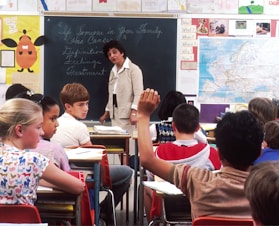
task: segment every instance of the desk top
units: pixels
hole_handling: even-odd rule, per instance
[[[93,127],[88,127],[89,133],[91,135],[109,135],[113,136],[117,135],[122,135],[129,136],[129,134],[124,130],[119,127],[115,126],[95,126]]]
[[[64,149],[68,157],[69,161],[77,161],[81,162],[96,161],[101,161],[103,156],[103,150],[105,149],[99,148],[85,148],[77,147],[79,148],[69,149],[66,148]]]
[[[215,129],[217,125],[217,123],[200,123],[200,126],[206,131],[211,131]]]
[[[90,137],[93,138],[101,138],[108,139],[112,138],[117,139],[129,138],[132,137],[128,134],[102,134],[90,133]]]
[[[183,194],[181,190],[179,189],[174,185],[166,181],[143,181],[143,183],[144,185],[153,189],[159,192],[161,192],[165,194],[172,195],[179,195]]]

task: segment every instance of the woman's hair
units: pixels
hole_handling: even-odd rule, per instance
[[[15,98],[13,99],[7,100],[0,108],[0,137],[2,140],[7,138],[10,137],[14,136],[14,129],[16,125],[20,124],[24,126],[28,126],[32,124],[36,121],[37,117],[37,113],[38,113],[42,112],[41,107],[37,104],[29,100],[21,98]]]
[[[278,215],[279,211],[279,161],[266,161],[253,166],[245,182],[244,187],[245,194],[250,204],[253,219],[262,225],[279,225],[279,219]]]
[[[90,96],[88,90],[80,83],[69,83],[65,85],[64,85],[60,93],[60,100],[63,105],[64,109],[66,103],[72,105],[77,102],[82,101],[88,101],[90,100]]]
[[[259,122],[263,129],[264,124],[269,121],[274,120],[276,119],[277,115],[277,108],[276,106],[271,99],[266,98],[262,97],[258,97],[251,99],[249,103],[248,104],[248,109],[256,118]]]
[[[172,90],[168,92],[162,101],[158,109],[158,117],[162,120],[167,120],[170,116],[171,118],[174,110],[179,104],[186,103],[186,100],[184,96],[181,92],[173,90]]]
[[[253,163],[261,153],[261,147],[263,139],[263,131],[261,127],[255,117],[248,111],[244,110],[235,113],[227,112],[224,116],[217,124],[214,134],[216,139],[216,143],[221,159],[227,160],[234,168],[241,169],[245,169],[253,164]]]
[[[126,52],[124,48],[120,42],[116,40],[112,40],[106,43],[105,44],[103,47],[103,52],[104,56],[108,59],[108,54],[109,50],[113,48],[118,49],[120,53],[124,53],[123,54],[124,59],[126,59]]]

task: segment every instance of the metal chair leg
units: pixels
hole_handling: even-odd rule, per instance
[[[115,207],[116,208],[115,206],[114,195],[112,191],[108,188],[104,187],[101,187],[100,191],[105,191],[110,195],[111,199],[112,204],[111,202],[113,212],[113,216],[114,226],[117,226],[116,217],[116,211]]]

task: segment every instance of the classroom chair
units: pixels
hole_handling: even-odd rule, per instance
[[[163,225],[188,225],[190,226],[192,224],[191,211],[191,205],[189,199],[184,195],[172,195],[162,194],[162,215],[163,216],[154,218],[149,224],[149,226],[151,226],[156,225],[160,223],[163,223]]]
[[[217,226],[221,225],[226,226],[253,226],[254,224],[253,220],[252,218],[247,219],[239,218],[227,218],[217,217],[205,216],[203,217],[199,217],[194,219],[192,223],[192,226]]]
[[[192,224],[191,211],[191,205],[189,199],[184,194],[182,195],[164,195],[163,198],[163,218],[164,224],[175,225],[183,224],[184,225],[190,225]]]
[[[109,164],[107,151],[105,146],[103,145],[98,145],[97,144],[93,145],[83,146],[83,148],[99,148],[104,150],[103,153],[103,157],[100,163],[101,167],[101,172],[100,174],[101,178],[101,182],[100,191],[104,191],[107,192],[110,197],[112,208],[113,206],[113,218],[114,224],[115,226],[117,225],[116,220],[116,209],[114,199],[114,195],[111,189],[110,189],[112,185],[111,182],[110,174],[109,169]],[[89,170],[88,172],[88,167],[77,166],[75,169],[76,170],[80,170],[85,172],[85,174],[87,174],[85,181],[86,181],[89,188],[91,188],[93,187],[91,179],[93,176],[91,175],[95,173]],[[94,193],[90,192],[92,198],[93,195],[93,194]],[[91,200],[91,202],[92,204],[93,200]]]
[[[38,210],[36,206],[25,204],[1,204],[0,207],[0,222],[3,223],[42,223],[40,215]]]

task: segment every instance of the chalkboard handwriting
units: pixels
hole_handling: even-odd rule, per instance
[[[140,34],[150,34],[155,35],[155,36],[158,40],[163,33],[161,29],[160,29],[157,25],[155,29],[148,28],[148,23],[146,23],[139,25],[139,27],[133,31],[132,29],[128,29],[124,26],[122,26],[119,28],[119,32],[118,39],[122,39],[126,40],[128,35]]]
[[[58,34],[64,42],[61,50],[61,54],[65,71],[66,76],[107,76],[107,70],[105,68],[102,55],[103,56],[102,48],[103,44],[116,37],[119,40],[127,40],[139,35],[150,36],[154,39],[160,39],[164,33],[160,26],[151,24],[147,22],[144,22],[134,26],[133,24],[127,25],[120,24],[114,27],[92,27],[87,24],[81,23],[76,27],[62,23],[59,23],[59,29]]]
[[[156,38],[160,38],[160,37],[163,33],[161,29],[160,29],[157,25],[155,29],[151,29],[149,27],[149,29],[147,28],[148,24],[146,23],[144,24],[143,24],[138,28],[140,29],[136,31],[138,35],[139,34],[152,34],[156,35]]]
[[[101,70],[97,71],[93,71],[89,70],[86,68],[78,69],[74,69],[77,67],[73,66],[70,66],[66,68],[66,75],[69,76],[104,76],[106,72],[106,71],[103,67]]]
[[[86,25],[84,24],[80,25],[77,32],[74,33],[71,28],[67,25],[64,26],[61,32],[59,32],[59,35],[62,35],[67,44],[69,44],[82,45],[86,43],[91,44],[101,43],[105,43],[111,40],[110,35],[112,35],[117,34],[117,38],[121,40],[122,39],[126,40],[127,39],[129,35],[140,34],[144,34],[155,35],[155,36],[158,40],[163,33],[163,31],[157,26],[154,28],[148,27],[148,23],[143,23],[138,26],[138,28],[132,29],[125,26],[121,26],[117,28],[115,28],[116,30],[109,28],[106,32],[99,30],[89,30],[89,28],[86,29]]]
[[[78,55],[83,55],[81,56],[87,55],[91,55],[89,56],[94,55],[102,54],[104,53],[100,50],[97,50],[92,47],[93,48],[83,49],[76,49],[69,46],[65,46],[65,48],[62,54],[62,55],[66,55],[67,56],[71,55],[75,57],[78,57]]]
[[[65,59],[65,60],[64,64],[67,65],[92,65],[93,68],[96,68],[97,65],[101,65],[101,62],[97,60],[91,59],[87,59],[87,58],[83,56],[80,58],[76,58],[71,56],[67,56]]]

